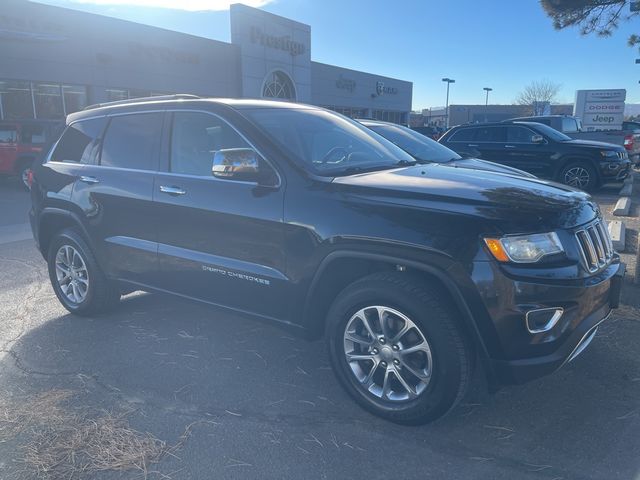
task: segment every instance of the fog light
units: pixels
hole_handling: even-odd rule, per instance
[[[531,333],[534,334],[546,332],[552,329],[557,323],[563,314],[564,310],[560,307],[548,308],[531,310],[527,312],[525,317],[527,330]]]

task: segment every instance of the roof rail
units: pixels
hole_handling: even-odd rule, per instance
[[[157,101],[167,100],[188,99],[197,99],[202,98],[196,95],[190,94],[174,94],[170,95],[165,95],[145,97],[141,97],[124,100],[109,102],[95,104],[87,106],[82,110],[89,110],[102,107],[110,106],[123,105],[143,102],[152,100]]]

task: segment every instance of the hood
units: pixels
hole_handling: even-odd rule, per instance
[[[445,164],[428,164],[334,178],[332,183],[347,192],[365,197],[367,201],[388,203],[443,212],[453,215],[480,217],[487,220],[504,233],[522,233],[574,227],[589,222],[598,214],[598,207],[585,192],[563,185],[540,179],[471,168],[453,168]]]
[[[535,176],[522,170],[492,162],[475,158],[465,158],[457,160],[453,160],[449,162],[440,165],[458,168],[465,168],[509,174],[522,176],[530,178],[536,178]]]
[[[564,144],[572,145],[578,147],[598,149],[602,149],[619,151],[623,151],[625,150],[623,146],[610,143],[597,141],[572,139],[572,140],[561,142]]]

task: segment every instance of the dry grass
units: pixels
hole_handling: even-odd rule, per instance
[[[130,412],[118,415],[104,411],[91,414],[85,409],[74,409],[67,404],[73,393],[67,390],[49,390],[31,399],[19,401],[15,399],[10,404],[0,404],[0,443],[24,434],[26,445],[20,447],[24,454],[23,461],[26,467],[40,478],[49,479],[81,479],[97,472],[109,470],[137,470],[141,477],[147,478],[149,465],[157,461],[164,455],[172,452],[181,446],[188,436],[192,425],[187,428],[177,445],[170,447],[149,433],[142,433],[129,427],[126,417]]]

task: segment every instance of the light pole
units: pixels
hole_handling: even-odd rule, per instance
[[[486,100],[485,105],[487,108],[488,104],[489,91],[490,93],[493,89],[489,87],[484,87],[483,90],[486,91]]]
[[[485,87],[482,89],[486,92],[485,111],[485,124],[488,120],[488,116],[487,113],[488,107],[488,103],[489,91],[490,93],[493,89],[489,87]]]
[[[455,80],[447,77],[446,78],[442,78],[442,81],[447,83],[446,105],[445,107],[446,117],[446,128],[449,128],[449,113],[448,109],[449,103],[449,93],[450,85],[451,83],[455,83]]]

